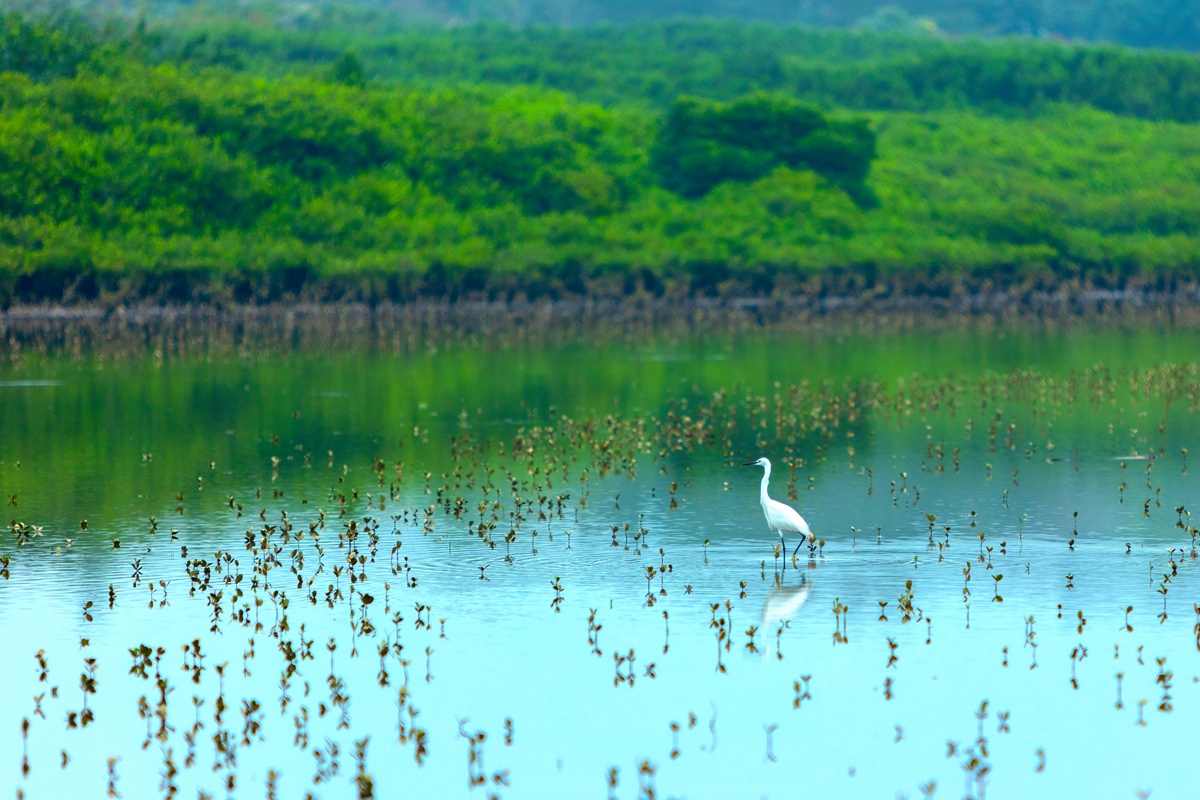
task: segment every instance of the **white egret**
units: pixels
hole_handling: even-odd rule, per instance
[[[762,457],[743,466],[762,466],[764,470],[760,492],[760,503],[770,530],[776,530],[780,535],[782,552],[786,555],[786,547],[784,543],[784,532],[800,533],[802,539],[793,552],[793,558],[802,545],[814,538],[808,524],[796,510],[785,504],[771,499],[768,494],[768,485],[771,473],[771,463],[768,458]]]

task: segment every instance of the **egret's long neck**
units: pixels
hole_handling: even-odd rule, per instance
[[[760,495],[760,503],[765,507],[769,498],[768,495],[768,485],[771,472],[771,466],[768,464],[764,466],[764,474],[761,482]]]

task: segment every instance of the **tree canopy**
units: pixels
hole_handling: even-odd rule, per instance
[[[469,36],[501,41],[490,27],[429,34],[422,81],[381,76],[367,49],[332,51],[287,73],[261,68],[256,46],[220,36],[179,48],[152,27],[69,36],[73,22],[11,17],[6,28],[10,70],[0,74],[0,306],[18,302],[266,302],[283,298],[393,300],[421,297],[836,292],[883,286],[942,293],[964,285],[1168,284],[1200,277],[1200,152],[1194,124],[1100,111],[1095,103],[1045,102],[997,107],[946,94],[930,109],[847,111],[772,87],[772,70],[730,81],[716,61],[708,82],[690,80],[703,63],[696,46],[654,54],[681,85],[704,88],[657,101],[662,88],[633,91],[626,102],[593,102],[534,78],[517,86],[505,48],[481,47],[475,70],[503,75],[505,80],[455,79],[462,53],[449,45]],[[634,73],[611,55],[630,43],[616,31],[608,56],[586,48],[573,62],[550,59],[564,82],[618,93]],[[1040,45],[993,60],[996,52],[981,44],[975,56],[1001,86],[1009,58],[1026,78],[1051,84]],[[715,52],[751,38],[744,27],[707,24],[677,29],[689,42],[711,33]],[[1159,56],[1118,52],[1146,76],[1162,75]],[[544,48],[578,41],[570,32],[547,32]],[[859,44],[875,53],[882,41],[865,36]]]
[[[745,182],[757,180],[779,167],[811,171],[855,194],[865,193],[865,180],[875,153],[875,136],[864,120],[829,121],[820,111],[786,97],[757,93],[726,103],[689,98],[678,99],[667,111],[652,152],[652,162],[665,186],[685,197],[700,197],[724,181]]]

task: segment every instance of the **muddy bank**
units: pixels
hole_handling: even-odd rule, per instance
[[[40,351],[187,354],[213,350],[267,353],[280,351],[359,348],[394,351],[435,346],[468,345],[506,346],[547,341],[634,339],[642,336],[729,335],[763,328],[837,334],[1035,325],[1049,328],[1074,326],[1200,328],[1200,292],[1086,290],[1078,292],[981,293],[946,296],[917,295],[707,299],[565,300],[534,302],[451,302],[224,305],[141,305],[110,308],[82,305],[15,306],[0,313],[0,341],[9,360]]]

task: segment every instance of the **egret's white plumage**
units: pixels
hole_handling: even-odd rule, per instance
[[[763,457],[748,463],[744,466],[762,466],[764,470],[760,492],[760,503],[769,528],[778,532],[781,538],[781,545],[783,545],[785,532],[800,534],[802,538],[800,545],[814,538],[808,524],[796,510],[785,504],[771,499],[768,494],[768,485],[771,473],[771,463],[768,458]],[[786,546],[782,551],[786,554]],[[796,551],[800,550],[798,543]]]

